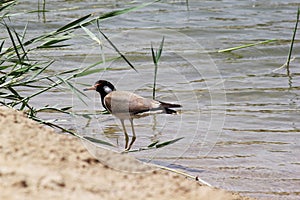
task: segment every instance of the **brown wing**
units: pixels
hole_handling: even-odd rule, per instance
[[[132,96],[129,106],[130,112],[133,113],[139,113],[151,110],[160,108],[160,103],[157,101],[150,99],[145,98],[137,95],[133,95],[135,96]]]
[[[145,98],[130,92],[122,91],[114,91],[105,96],[104,101],[105,105],[109,111],[113,114],[123,113],[127,113],[134,114],[143,112],[148,111],[152,109],[156,109],[160,108],[160,102],[151,99],[147,99]]]

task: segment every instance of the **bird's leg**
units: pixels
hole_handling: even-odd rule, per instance
[[[120,119],[123,129],[125,137],[125,149],[129,148],[128,147],[129,136],[128,135],[124,124],[124,120],[122,119]]]
[[[132,139],[127,149],[126,148],[127,151],[130,150],[131,146],[132,146],[136,139],[135,130],[134,131],[133,119],[129,119],[131,124],[132,130],[132,135],[133,133]]]

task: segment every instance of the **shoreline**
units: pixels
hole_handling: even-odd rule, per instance
[[[0,149],[0,199],[52,199],[56,198],[61,199],[181,199],[244,200],[250,200],[255,198],[241,196],[240,194],[219,189],[207,186],[196,181],[178,174],[167,171],[154,166],[148,171],[143,168],[139,173],[132,173],[107,167],[92,156],[84,146],[81,140],[73,136],[69,135],[58,134],[52,129],[41,125],[27,118],[20,112],[4,107],[0,107],[0,126],[1,130],[0,137],[1,142]],[[141,163],[137,163],[131,156],[115,155],[111,152],[106,150],[101,152],[105,159],[110,159],[121,166],[125,164],[133,168],[138,168]]]

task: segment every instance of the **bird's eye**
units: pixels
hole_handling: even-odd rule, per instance
[[[112,92],[112,89],[110,87],[106,86],[103,87],[103,88],[106,93],[108,93]]]

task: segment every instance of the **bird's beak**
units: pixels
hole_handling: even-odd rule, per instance
[[[88,88],[84,88],[83,91],[94,90],[96,90],[96,85]]]

